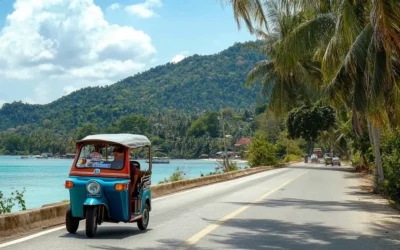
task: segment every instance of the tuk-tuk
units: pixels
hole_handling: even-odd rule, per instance
[[[331,162],[332,166],[336,165],[341,166],[340,158],[336,156],[337,157],[333,157],[332,160],[332,164]]]
[[[140,169],[140,163],[129,159],[131,151],[143,150],[148,151],[148,158],[152,159],[151,154],[151,143],[147,136],[131,134],[99,134],[97,135],[90,135],[81,140],[76,143],[76,154],[68,178],[65,183],[65,187],[69,189],[70,197],[70,206],[66,213],[66,228],[69,233],[76,233],[80,220],[86,219],[86,235],[89,237],[94,237],[97,230],[97,225],[101,225],[102,222],[111,222],[116,223],[121,222],[130,223],[137,222],[139,229],[145,230],[149,223],[149,213],[151,210],[151,189],[150,191],[152,163],[151,159],[148,163],[148,168],[144,171]]]
[[[324,158],[325,164],[325,166],[332,164],[332,157],[328,156],[330,157],[326,157]]]

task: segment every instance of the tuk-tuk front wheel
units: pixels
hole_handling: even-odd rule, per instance
[[[88,206],[86,212],[86,233],[87,237],[91,238],[95,236],[97,229],[97,224],[98,208],[95,206]]]
[[[79,218],[76,218],[72,216],[71,208],[69,208],[66,213],[66,228],[69,233],[75,234],[79,226]]]
[[[149,223],[149,212],[150,210],[148,204],[145,204],[144,211],[143,209],[142,217],[137,223],[139,229],[142,230],[146,230]]]

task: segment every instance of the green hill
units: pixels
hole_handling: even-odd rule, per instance
[[[42,125],[44,120],[50,120],[54,127],[68,130],[88,122],[96,123],[100,127],[105,127],[121,117],[132,113],[148,115],[157,112],[162,112],[166,109],[173,109],[182,110],[189,113],[207,110],[217,110],[224,107],[241,108],[250,108],[256,104],[259,88],[245,88],[244,81],[246,75],[258,60],[266,59],[257,50],[251,49],[246,45],[253,45],[257,42],[250,42],[246,43],[237,43],[231,47],[217,54],[204,56],[196,55],[191,56],[175,64],[169,63],[132,76],[106,87],[89,87],[76,91],[53,102],[45,105],[33,105],[16,102],[4,105],[0,110],[0,130],[26,125]]]

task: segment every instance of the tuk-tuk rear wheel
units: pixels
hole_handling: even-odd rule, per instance
[[[139,229],[142,230],[146,230],[149,223],[149,212],[150,210],[148,204],[145,204],[145,205],[142,215],[143,216],[137,223]]]
[[[69,233],[75,234],[79,226],[79,219],[72,216],[71,208],[69,208],[66,213],[66,228]]]
[[[89,206],[87,207],[86,216],[86,233],[87,237],[91,238],[95,236],[97,229],[97,214],[98,208],[95,206]]]

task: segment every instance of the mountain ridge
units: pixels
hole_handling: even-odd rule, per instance
[[[263,55],[250,47],[260,45],[257,40],[244,43],[236,43],[232,46],[218,53],[211,55],[196,55],[190,56],[177,63],[169,63],[157,66],[129,77],[107,86],[87,87],[73,92],[50,103],[41,105],[37,104],[27,104],[20,102],[6,103],[0,110],[0,129],[4,130],[8,128],[27,125],[34,126],[40,124],[45,120],[50,120],[57,128],[70,130],[86,122],[96,123],[100,127],[107,126],[119,118],[133,113],[148,115],[168,109],[175,109],[191,113],[206,110],[217,110],[224,107],[241,108],[248,108],[256,104],[259,87],[247,89],[244,85],[244,79],[256,62],[265,59]]]

